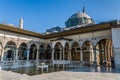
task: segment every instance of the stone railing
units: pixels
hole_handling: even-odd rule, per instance
[[[55,60],[54,59],[53,64],[70,64],[70,60]]]
[[[17,63],[19,65],[25,65],[27,61],[25,60],[18,60]]]
[[[14,61],[3,61],[2,60],[1,65],[6,66],[11,66],[17,62]]]
[[[28,60],[29,64],[33,66],[36,65],[36,60]]]

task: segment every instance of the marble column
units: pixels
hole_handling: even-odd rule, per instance
[[[71,60],[71,48],[69,48],[69,60]]]
[[[27,49],[27,60],[29,60],[29,49]]]
[[[83,51],[81,47],[80,52],[80,60],[82,64],[83,61]]]
[[[65,49],[63,47],[63,70],[65,66],[64,63],[64,54],[65,56],[64,51]]]
[[[109,46],[107,46],[108,58],[108,66],[111,66],[111,59],[110,50]]]
[[[52,48],[52,53],[51,58],[53,62],[54,59],[54,48]]]
[[[18,58],[18,47],[16,50],[16,57],[15,59],[17,62]]]
[[[94,45],[93,49],[94,55],[94,65],[97,65],[96,58],[96,47]]]
[[[39,60],[39,49],[37,49],[36,60]]]
[[[106,62],[105,60],[106,64],[108,60],[107,52],[107,48],[105,44],[105,56],[106,60],[105,58]]]
[[[60,48],[60,54],[59,55],[61,61],[62,59],[62,50]]]
[[[2,50],[1,61],[3,61],[4,55],[4,47]]]

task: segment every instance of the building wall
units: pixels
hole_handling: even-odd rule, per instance
[[[93,50],[96,45],[100,40],[105,39],[111,39],[111,30],[109,29],[110,30],[104,30],[91,32],[78,34],[66,36],[60,36],[68,39],[72,39],[72,41],[62,40],[51,41],[53,42],[50,41],[58,38],[58,37],[50,39],[45,40],[40,38],[29,36],[19,34],[6,31],[0,31],[0,40],[3,47],[3,49],[8,41],[12,41],[15,42],[15,43],[18,49],[18,47],[19,47],[21,43],[25,42],[27,44],[28,48],[33,44],[36,44],[37,46],[38,49],[40,45],[40,44],[44,43],[46,44],[50,44],[52,49],[53,50],[54,50],[55,44],[59,42],[61,43],[63,48],[64,48],[66,43],[69,43],[69,47],[72,47],[72,45],[75,41],[76,42],[78,43],[80,48],[82,48],[85,41],[89,41],[92,45],[90,47],[92,51],[91,50],[92,54],[92,57],[90,61],[94,62],[95,59],[94,58],[96,54],[94,54],[94,50]],[[112,36],[112,40],[113,39],[116,39],[119,35],[120,31],[118,30],[119,31],[115,30],[112,30],[113,32]],[[118,51],[118,48],[117,50],[116,49],[117,48],[119,47],[117,46],[120,45],[115,42],[112,43],[117,47],[115,49],[116,51],[115,52],[115,56],[117,56],[116,55],[120,56],[118,53],[120,52],[120,46]],[[117,63],[115,64],[120,64],[120,60],[118,59],[119,57],[115,57],[115,62]],[[52,57],[54,57],[53,52],[52,53]],[[113,37],[113,36],[116,37],[114,38]],[[78,52],[82,53],[80,51]],[[82,58],[79,59],[82,60]],[[117,36],[114,35],[116,35],[117,33]],[[120,41],[119,39],[118,42]],[[82,56],[81,54],[79,55]]]
[[[112,28],[112,38],[114,50],[114,56],[116,67],[120,66],[120,28]]]
[[[106,38],[111,38],[111,30],[104,30],[102,31],[98,31],[85,33],[74,35],[69,36],[65,36],[65,38],[73,39],[73,41],[75,41],[79,42],[80,46],[82,46],[85,41],[90,41],[93,45],[94,46],[95,46],[97,42],[101,39]]]

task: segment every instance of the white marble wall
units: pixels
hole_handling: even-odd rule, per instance
[[[120,67],[120,28],[112,28],[112,39],[114,50],[114,56],[116,67]]]

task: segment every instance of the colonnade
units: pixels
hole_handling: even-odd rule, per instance
[[[40,47],[36,46],[38,45],[32,44],[28,47],[29,46],[25,43],[21,43],[21,45],[17,48],[14,42],[8,42],[4,48],[0,47],[1,48],[0,51],[1,61],[10,61],[15,60],[13,61],[22,60],[49,60],[47,59],[52,60],[65,60],[76,61],[84,63],[97,63],[97,65],[104,65],[104,64],[109,66],[110,64],[111,66],[111,58],[115,57],[114,56],[113,53],[113,49],[111,40],[107,39],[103,39],[99,40],[94,46],[90,41],[84,41],[81,47],[78,42],[74,42],[72,43],[66,42],[64,46],[59,42],[57,42],[54,46],[54,47],[49,46],[51,45],[47,45],[46,47],[43,45],[38,46]]]
[[[112,44],[111,40],[107,39],[103,39],[99,40],[94,46],[90,41],[85,41],[82,46],[79,46],[79,43],[75,42],[73,44],[72,43],[70,47],[68,44],[70,43],[66,43],[64,47],[60,42],[58,42],[56,43],[53,50],[52,55],[52,60],[68,60],[81,62],[86,64],[86,63],[90,64],[103,65],[110,66],[112,65],[111,61],[112,57],[114,61],[114,57]],[[100,46],[101,44],[102,42],[102,46]]]

